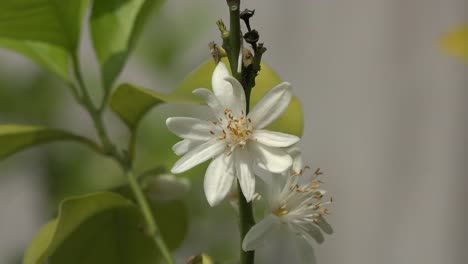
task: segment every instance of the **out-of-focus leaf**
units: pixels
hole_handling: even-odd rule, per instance
[[[214,61],[210,59],[192,72],[188,76],[173,92],[174,95],[189,96],[193,98],[198,98],[194,95],[191,94],[193,90],[200,87],[211,88],[211,78],[215,65]],[[303,117],[301,104],[297,97],[293,97],[291,102],[285,113],[267,128],[275,131],[279,131],[300,136],[302,135],[303,125]],[[256,80],[256,85],[252,91],[251,100],[253,107],[268,90],[281,82],[280,78],[267,64],[262,63],[260,72]],[[226,60],[225,61],[226,65],[229,65]]]
[[[180,246],[186,235],[188,230],[189,223],[189,219],[188,210],[185,204],[181,201],[170,201],[172,202],[164,203],[160,202],[151,204],[152,209],[161,234],[170,250],[175,249]]]
[[[71,79],[68,69],[69,65],[69,57],[67,53],[63,48],[56,46],[44,43],[21,40],[8,39],[4,38],[0,38],[0,47],[12,50],[22,54],[27,57],[28,57],[37,63],[43,66],[50,71],[66,81],[70,81]]]
[[[37,264],[44,263],[48,257],[51,263],[84,264],[121,263],[136,264],[155,263],[158,257],[157,249],[151,238],[144,234],[141,228],[144,222],[137,208],[130,201],[115,193],[101,192],[67,199],[61,203],[58,217],[43,226],[29,246],[23,259],[23,264]]]
[[[462,25],[453,29],[449,32],[443,35],[440,42],[442,50],[449,54],[454,56],[463,58],[468,60],[468,24]]]
[[[75,135],[65,131],[41,127],[10,124],[0,125],[0,160],[4,159],[9,156],[23,149],[43,143],[54,141],[64,141],[62,140],[73,141],[83,143],[89,146],[95,150],[100,151],[100,147],[93,142],[83,137]]]
[[[23,54],[45,67],[65,80],[71,79],[68,73],[68,53],[75,53],[79,42],[79,37],[81,29],[81,23],[83,15],[88,5],[89,0],[72,0],[68,1],[56,0],[2,0],[0,3],[0,47],[10,49]]]
[[[88,4],[88,0],[71,0],[67,1],[57,0],[2,0],[0,3],[0,37],[10,39],[48,43],[57,46],[62,47],[71,52],[75,51],[77,47],[81,25],[81,20]]]
[[[116,112],[123,121],[131,128],[137,128],[138,123],[148,110],[157,105],[163,103],[200,103],[201,101],[197,98],[182,96],[175,96],[171,94],[164,94],[155,92],[151,90],[139,87],[129,84],[121,84],[113,94],[110,101],[110,106],[114,112]]]
[[[47,168],[47,177],[49,184],[48,189],[51,200],[52,207],[57,207],[61,201],[68,197],[82,195],[89,193],[113,189],[126,184],[127,180],[118,166],[115,161],[98,153],[94,153],[83,147],[73,147],[62,144],[55,144],[47,148],[43,159]]]
[[[110,89],[114,81],[122,69],[129,54],[148,16],[155,7],[160,7],[164,1],[162,0],[94,0],[90,22],[91,32],[94,45],[99,62],[100,62],[104,87]]]
[[[160,232],[170,250],[176,249],[182,242],[187,234],[189,223],[189,218],[188,209],[184,202],[180,200],[164,201],[153,201],[149,200],[151,209]],[[134,195],[130,188],[127,186],[121,186],[118,190],[119,193],[128,198],[133,199]]]
[[[187,264],[214,264],[214,263],[211,257],[208,255],[204,253],[202,254],[200,254],[191,258],[190,259]]]

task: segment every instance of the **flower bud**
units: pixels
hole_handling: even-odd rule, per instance
[[[250,10],[246,9],[240,13],[240,19],[242,19],[245,23],[248,30],[249,31],[251,31],[250,22],[250,18],[254,15],[255,11],[256,10]]]
[[[253,30],[248,32],[243,35],[245,36],[243,36],[246,42],[250,44],[256,44],[258,42],[259,38],[259,33],[255,29]]]
[[[252,10],[246,9],[240,13],[240,18],[245,21],[250,19],[255,13],[255,10]]]

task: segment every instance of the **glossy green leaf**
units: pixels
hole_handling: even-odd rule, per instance
[[[174,91],[173,95],[187,96],[196,99],[197,97],[191,94],[193,90],[200,87],[211,88],[211,76],[215,66],[214,60],[210,59],[192,72],[188,76]],[[288,108],[283,115],[267,128],[275,131],[279,131],[296,135],[302,135],[303,125],[303,117],[301,104],[297,97],[294,96]],[[280,78],[267,64],[262,63],[261,67],[262,67],[256,80],[256,85],[252,91],[251,99],[253,107],[268,90],[281,82]],[[226,65],[229,65],[226,59],[225,61]]]
[[[91,32],[95,50],[101,67],[103,81],[105,89],[110,89],[114,81],[122,69],[124,65],[129,53],[133,47],[138,36],[146,20],[153,9],[160,6],[165,1],[159,0],[94,0],[90,22]]]
[[[0,47],[12,50],[22,54],[27,57],[39,64],[66,81],[70,81],[71,77],[68,68],[70,64],[70,60],[68,54],[63,48],[56,46],[44,43],[21,40],[16,40],[12,39],[0,38]]]
[[[113,94],[110,101],[110,106],[114,112],[116,112],[123,121],[131,128],[136,128],[136,127],[143,116],[153,107],[164,102],[173,103],[201,103],[201,99],[185,96],[177,96],[169,94],[158,93],[148,89],[139,87],[129,84],[121,84]]]
[[[157,249],[150,237],[146,236],[141,228],[144,222],[137,208],[128,200],[118,194],[107,192],[101,192],[67,199],[62,202],[59,209],[58,217],[45,225],[32,241],[27,250],[23,259],[23,264],[39,264],[49,259],[50,263],[84,264],[123,263],[121,264],[131,263],[142,264],[155,262],[158,256]]]
[[[68,53],[75,53],[78,46],[81,28],[82,18],[88,5],[89,0],[71,0],[67,1],[57,0],[2,0],[0,3],[0,47],[6,48],[21,53],[37,62],[62,78],[66,80],[70,79],[68,72]]]
[[[453,56],[459,57],[468,60],[468,24],[462,25],[453,29],[449,32],[443,35],[441,39],[441,47],[443,51]]]
[[[83,143],[89,146],[95,150],[100,152],[100,147],[88,139],[70,133],[62,130],[52,129],[43,127],[9,124],[5,125],[0,125],[0,160],[4,159],[9,156],[23,149],[40,144],[55,141],[73,141]]]

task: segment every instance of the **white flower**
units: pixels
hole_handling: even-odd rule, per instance
[[[227,194],[235,179],[238,179],[243,193],[247,201],[251,201],[255,191],[255,176],[252,169],[256,166],[275,173],[285,172],[292,164],[292,157],[281,148],[291,146],[300,140],[297,136],[262,129],[279,117],[286,109],[292,97],[291,87],[289,83],[284,82],[271,89],[255,106],[250,113],[246,115],[246,99],[244,91],[241,85],[235,78],[231,77],[224,63],[220,62],[216,67],[213,73],[212,80],[213,93],[207,89],[203,88],[196,89],[193,93],[202,96],[215,115],[215,120],[203,120],[186,117],[173,117],[167,119],[166,124],[173,133],[184,139],[174,145],[173,149],[177,155],[185,155],[176,162],[171,170],[172,173],[181,173],[205,161],[212,159],[205,174],[204,185],[205,194],[210,205],[213,206],[219,203]]]
[[[322,216],[328,213],[327,205],[332,201],[324,202],[320,201],[326,192],[320,188],[321,181],[317,178],[322,174],[319,169],[311,176],[305,176],[302,169],[299,174],[292,169],[287,173],[270,176],[268,202],[269,214],[258,223],[251,228],[244,239],[242,246],[244,251],[248,251],[258,249],[267,239],[269,244],[278,239],[276,235],[280,229],[290,233],[295,239],[294,243],[299,243],[295,248],[303,248],[311,252],[302,252],[303,257],[309,255],[308,262],[313,260],[312,248],[314,240],[321,244],[324,239],[323,235],[319,227],[326,233],[333,233],[332,229]]]

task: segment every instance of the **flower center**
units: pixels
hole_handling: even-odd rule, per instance
[[[278,216],[283,216],[288,214],[290,212],[283,206],[278,208],[274,211],[273,212],[274,214]]]
[[[329,214],[328,205],[332,203],[332,199],[326,202],[321,202],[325,192],[320,189],[322,181],[317,178],[321,175],[319,169],[314,173],[313,178],[308,181],[303,183],[299,183],[299,179],[303,174],[303,169],[301,172],[297,174],[293,172],[289,175],[283,190],[281,192],[279,198],[280,202],[276,208],[272,208],[272,213],[288,222],[289,221],[295,221],[298,223],[312,223],[319,224],[323,215]]]
[[[250,138],[253,133],[251,122],[250,118],[247,118],[243,111],[240,117],[236,117],[230,109],[225,109],[224,112],[225,119],[219,118],[220,123],[212,121],[214,125],[219,125],[221,129],[221,134],[218,138],[218,140],[225,140],[230,150],[227,155],[231,155],[235,148],[238,147],[242,148],[246,145]]]

